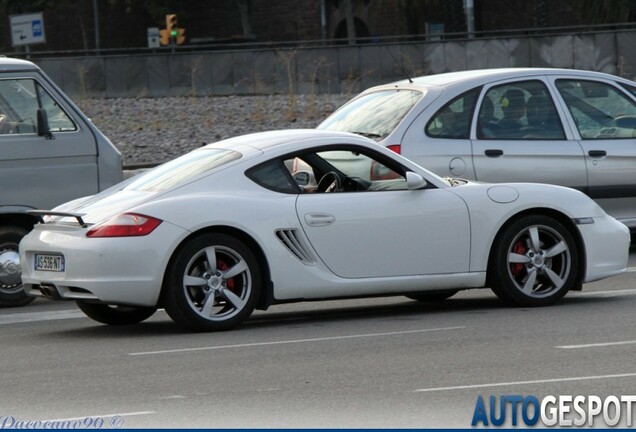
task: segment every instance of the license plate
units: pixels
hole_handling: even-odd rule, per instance
[[[60,255],[51,255],[35,254],[35,270],[42,271],[64,272],[65,268],[64,256]]]

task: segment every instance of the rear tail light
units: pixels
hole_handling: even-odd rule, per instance
[[[387,148],[392,151],[398,154],[401,154],[401,145],[397,144],[395,145],[388,145]]]
[[[89,230],[86,234],[87,237],[119,237],[142,236],[150,234],[162,221],[153,217],[132,213],[123,213]]]

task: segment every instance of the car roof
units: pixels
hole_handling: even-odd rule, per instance
[[[445,86],[457,83],[470,83],[479,84],[495,80],[537,75],[566,75],[593,78],[609,79],[627,82],[631,81],[616,76],[605,73],[583,70],[551,68],[495,68],[491,69],[483,69],[462,71],[423,76],[395,82],[388,85],[414,87]]]
[[[373,141],[352,133],[326,130],[310,129],[289,129],[285,130],[281,130],[261,132],[244,135],[223,140],[207,145],[206,148],[215,148],[234,149],[239,150],[245,153],[247,147],[259,151],[261,151],[308,139],[331,138],[337,138],[350,140],[353,138],[357,141],[364,141],[373,143]]]
[[[18,59],[0,56],[0,71],[10,71],[33,70],[37,70],[38,68],[36,65],[29,61]]]

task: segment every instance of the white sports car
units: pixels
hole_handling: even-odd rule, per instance
[[[504,301],[513,305],[536,306],[552,304],[571,290],[581,290],[582,284],[626,271],[630,238],[629,231],[580,191],[558,186],[534,184],[481,184],[439,177],[367,138],[339,131],[293,130],[248,135],[208,145],[131,179],[97,195],[67,203],[51,211],[34,211],[43,221],[20,242],[23,282],[28,295],[75,301],[90,318],[112,325],[142,322],[162,306],[176,323],[194,330],[217,330],[230,328],[247,319],[255,308],[264,309],[276,303],[361,296],[402,295],[421,301],[442,300],[462,289],[489,287]],[[368,172],[358,172],[358,159],[367,159]]]

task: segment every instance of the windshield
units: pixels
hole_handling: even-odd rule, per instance
[[[406,115],[423,96],[423,92],[412,90],[383,90],[364,95],[352,101],[339,109],[326,119],[318,128],[323,129],[356,133],[371,138],[378,140],[384,139],[393,131]]]
[[[193,151],[178,158],[140,175],[127,185],[123,190],[132,191],[164,191],[192,179],[198,175],[238,159],[242,156],[239,152],[230,150],[214,148],[207,148]]]

